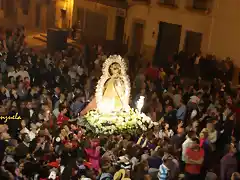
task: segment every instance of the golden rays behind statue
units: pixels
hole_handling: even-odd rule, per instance
[[[149,128],[153,126],[151,119],[143,113],[141,111],[144,101],[144,97],[140,97],[137,109],[130,108],[129,104],[130,94],[130,83],[129,78],[127,74],[127,66],[123,58],[117,55],[110,56],[104,63],[102,70],[102,75],[97,85],[95,97],[96,103],[96,108],[92,110],[90,109],[81,121],[82,122],[86,120],[84,125],[97,134],[127,133],[135,133],[138,129],[145,131]]]
[[[129,78],[127,74],[126,73],[127,68],[126,64],[123,59],[119,56],[113,55],[115,56],[111,56],[104,62],[102,72],[103,70],[103,74],[98,82],[98,83],[96,91],[96,96],[97,110],[102,113],[108,113],[110,112],[123,110],[127,111],[129,108],[130,86]]]

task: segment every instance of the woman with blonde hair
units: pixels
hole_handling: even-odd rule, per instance
[[[231,180],[240,180],[240,174],[238,172],[234,172],[231,177]]]

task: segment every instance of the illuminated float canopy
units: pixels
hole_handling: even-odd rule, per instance
[[[125,133],[135,133],[138,129],[145,131],[153,126],[151,119],[143,113],[142,114],[141,110],[144,104],[144,97],[141,96],[137,103],[137,109],[131,108],[129,104],[130,95],[131,91],[129,78],[127,74],[127,66],[123,58],[117,55],[110,56],[104,63],[102,70],[102,75],[98,82],[96,89],[96,100],[97,108],[88,112],[84,117],[88,126],[85,127],[90,127],[93,132],[99,134]]]

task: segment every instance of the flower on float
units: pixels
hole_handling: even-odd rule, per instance
[[[150,130],[152,128],[154,124],[152,123],[150,123],[148,127]]]
[[[94,129],[96,134],[102,134],[100,133],[107,134],[113,134],[115,131],[120,133],[124,131],[124,132],[133,133],[135,132],[135,130],[140,128],[141,130],[146,131],[147,129],[148,128],[153,126],[152,123],[151,119],[143,113],[140,113],[138,110],[130,108],[128,111],[123,111],[113,112],[105,114],[101,113],[100,112],[96,110],[94,111],[90,111],[84,118],[86,119],[86,123],[87,123]]]

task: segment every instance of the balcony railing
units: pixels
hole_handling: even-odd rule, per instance
[[[176,6],[176,0],[159,0],[159,3],[165,5],[172,6]]]
[[[150,0],[131,0],[134,2],[141,2],[150,3],[152,1]]]
[[[198,10],[204,10],[205,11],[210,9],[211,8],[210,5],[211,7],[211,2],[213,1],[210,0],[193,0],[192,4],[192,8]]]
[[[108,6],[119,8],[121,8],[126,9],[128,6],[127,0],[87,0],[89,1],[101,4]]]
[[[128,1],[128,6],[130,6],[140,4],[147,5],[151,4],[151,0],[132,0]]]
[[[186,3],[187,1],[186,5],[186,9],[188,9],[188,10],[193,12],[207,15],[211,13],[212,11],[213,5],[213,1],[215,0],[187,0]]]
[[[157,2],[159,6],[162,6],[168,8],[174,9],[178,8],[178,6],[176,0],[158,0]]]

